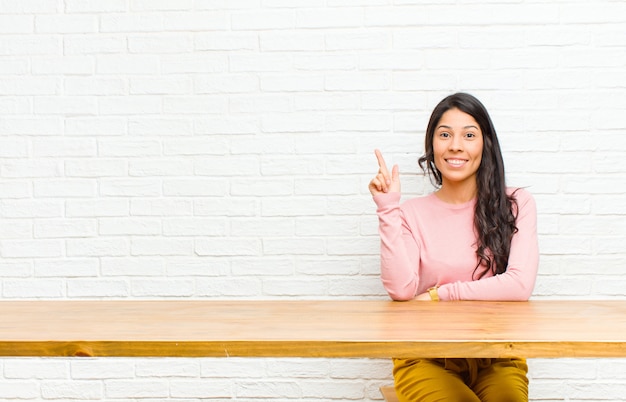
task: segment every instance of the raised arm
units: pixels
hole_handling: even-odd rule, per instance
[[[392,299],[397,300],[409,300],[415,297],[418,283],[416,275],[419,258],[419,247],[404,218],[399,204],[401,199],[399,172],[398,166],[394,165],[390,174],[380,150],[375,150],[379,168],[377,175],[373,178],[369,185],[369,189],[377,206],[377,214],[379,218],[379,230],[381,241],[381,277],[383,285]]]

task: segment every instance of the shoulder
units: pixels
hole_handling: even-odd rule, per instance
[[[534,198],[530,192],[523,188],[509,187],[507,190],[507,194],[512,197],[515,201],[515,207],[520,213],[526,210],[531,211],[536,211],[536,204]]]
[[[512,197],[519,203],[524,203],[529,201],[533,201],[534,203],[534,199],[531,193],[524,188],[520,187],[507,187],[507,195]]]

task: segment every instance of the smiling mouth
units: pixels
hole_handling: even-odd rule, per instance
[[[468,160],[462,159],[445,159],[446,162],[454,167],[460,167],[464,165],[467,161]]]

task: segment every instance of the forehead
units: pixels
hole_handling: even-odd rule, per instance
[[[457,108],[452,108],[443,113],[437,125],[437,128],[441,128],[441,126],[446,126],[446,128],[461,129],[469,127],[474,127],[480,129],[479,125],[473,117],[469,114],[464,112]]]

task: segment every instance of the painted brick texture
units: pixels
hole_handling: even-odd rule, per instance
[[[466,1],[399,0],[0,0],[0,296],[5,299],[152,299],[157,298],[210,299],[387,298],[378,278],[377,222],[367,184],[377,169],[373,148],[381,148],[390,162],[400,164],[404,197],[423,195],[432,189],[417,166],[428,116],[437,101],[454,90],[478,95],[490,111],[501,140],[510,185],[527,186],[538,202],[541,262],[534,298],[606,299],[626,297],[626,135],[626,2],[612,0],[508,0]],[[391,383],[391,362],[383,360],[351,359],[42,359],[0,359],[0,400],[93,401],[368,401],[381,400],[377,387]],[[626,401],[626,365],[623,359],[530,360],[531,401]]]

